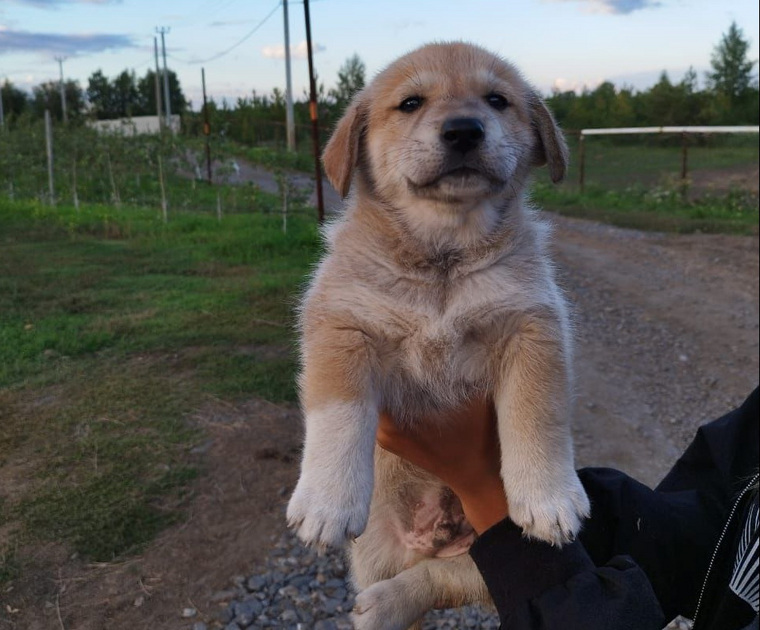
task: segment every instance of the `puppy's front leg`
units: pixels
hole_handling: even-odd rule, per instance
[[[363,334],[357,331],[328,331],[307,338],[304,347],[304,368],[300,378],[301,397],[305,426],[305,438],[300,477],[287,509],[288,523],[305,543],[318,546],[339,546],[361,534],[366,527],[373,487],[373,453],[379,412],[370,386],[368,351]]]
[[[518,329],[508,342],[502,365],[501,379],[496,392],[496,406],[502,454],[501,471],[509,504],[510,516],[529,536],[560,545],[573,539],[590,510],[588,498],[574,470],[572,439],[570,431],[569,354],[564,321],[561,316],[548,315],[542,316],[531,315],[521,322]]]

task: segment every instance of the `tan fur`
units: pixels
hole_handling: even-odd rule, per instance
[[[547,163],[553,181],[563,178],[568,152],[561,133],[539,97],[510,64],[475,46],[458,43],[425,46],[393,63],[353,100],[324,151],[325,171],[336,189],[349,198],[344,215],[326,229],[327,252],[312,279],[301,310],[302,350],[301,398],[306,430],[301,476],[288,508],[288,520],[307,544],[338,545],[359,536],[351,546],[353,577],[360,590],[353,618],[358,629],[407,628],[431,607],[489,601],[485,586],[469,557],[435,558],[400,545],[398,533],[408,527],[416,499],[442,490],[439,481],[374,446],[379,410],[388,410],[398,421],[406,424],[484,393],[495,399],[502,452],[502,474],[513,520],[529,535],[559,545],[575,536],[589,504],[575,474],[569,426],[571,345],[567,312],[546,251],[547,228],[523,199],[530,168]],[[478,118],[486,133],[481,146],[462,157],[442,141],[441,126],[452,117]],[[399,110],[399,104],[413,95],[422,98],[421,108],[408,114]],[[510,106],[501,112],[486,99],[493,92],[506,97]]]

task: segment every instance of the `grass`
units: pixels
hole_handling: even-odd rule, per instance
[[[41,540],[63,542],[91,560],[108,561],[139,550],[163,528],[181,517],[190,482],[199,472],[189,450],[203,438],[187,418],[209,395],[226,398],[261,396],[273,401],[295,400],[291,323],[294,297],[319,248],[315,221],[293,216],[284,235],[278,217],[261,213],[228,215],[219,223],[214,216],[176,212],[165,225],[153,210],[83,205],[82,210],[0,200],[0,489],[0,512],[0,581],[19,575],[18,545]],[[12,472],[23,464],[31,468],[21,476]]]
[[[757,234],[758,214],[757,198],[743,191],[732,191],[722,196],[708,196],[685,201],[677,189],[632,187],[625,190],[618,190],[593,186],[587,186],[583,193],[564,184],[557,188],[539,180],[534,183],[532,190],[532,199],[543,208],[563,215],[594,220],[622,227],[643,230],[682,233],[720,233]]]

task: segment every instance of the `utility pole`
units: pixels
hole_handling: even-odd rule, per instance
[[[292,91],[291,66],[289,30],[288,0],[282,0],[284,19],[284,34],[285,56],[286,78],[286,124],[287,146],[288,150],[292,152],[295,151],[296,145],[293,104]]]
[[[168,74],[166,57],[165,40],[165,34],[170,31],[170,27],[157,27],[157,31],[161,36],[162,44],[164,83],[164,104],[166,115],[166,127],[171,130],[171,111]]]
[[[317,196],[318,220],[321,224],[324,220],[324,207],[321,172],[318,121],[317,98],[316,83],[314,73],[310,21],[309,0],[304,0],[305,21],[307,42],[308,65],[309,71],[310,95],[310,114],[312,129],[312,136],[315,164],[316,190]]]
[[[66,58],[64,57],[55,57],[55,60],[59,62],[60,76],[60,80],[59,84],[62,112],[63,122],[67,123],[68,121],[66,105],[65,92],[64,79],[62,66],[63,62]]]
[[[155,36],[154,39],[155,74],[154,80],[155,86],[156,112],[159,123],[159,128],[163,127],[161,100],[160,78],[159,80],[160,71],[159,67],[158,50],[157,39]]]
[[[3,99],[2,93],[3,89],[3,86],[4,85],[0,84],[0,131],[4,131],[4,120]]]

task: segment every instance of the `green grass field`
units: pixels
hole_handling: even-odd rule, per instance
[[[263,214],[227,215],[220,224],[214,216],[177,212],[166,225],[154,211],[123,207],[52,208],[35,203],[0,201],[0,540],[0,580],[13,577],[24,566],[14,550],[36,540],[62,541],[92,560],[108,561],[138,550],[163,527],[181,517],[187,484],[198,472],[189,451],[202,437],[187,415],[210,396],[228,399],[259,396],[275,401],[294,401],[293,302],[320,246],[314,220],[292,217],[284,235],[279,217]]]

